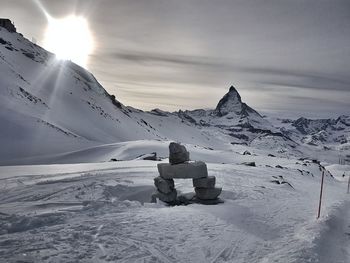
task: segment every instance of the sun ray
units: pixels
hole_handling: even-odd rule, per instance
[[[51,18],[51,16],[46,10],[40,1],[41,0],[32,0],[40,10],[45,16],[48,22]]]

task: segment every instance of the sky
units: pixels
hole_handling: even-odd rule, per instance
[[[45,32],[48,25],[43,9],[54,18],[60,18],[73,14],[85,17],[94,42],[94,48],[88,58],[87,68],[91,71],[108,92],[115,95],[123,104],[146,110],[157,108],[168,110],[207,108],[214,108],[219,100],[228,90],[231,85],[235,86],[246,103],[260,112],[301,116],[324,117],[350,113],[350,1],[344,0],[165,0],[0,0],[0,17],[7,17],[14,21],[18,31],[29,39],[35,38],[39,45],[44,45]]]

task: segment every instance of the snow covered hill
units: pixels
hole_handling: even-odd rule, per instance
[[[0,121],[1,125],[0,134],[0,163],[6,163],[11,160],[33,156],[59,153],[91,147],[104,144],[143,139],[176,140],[197,144],[220,147],[220,142],[214,138],[210,138],[200,130],[190,125],[183,124],[182,120],[175,115],[171,115],[161,118],[157,115],[126,107],[105,91],[91,73],[71,62],[56,60],[53,55],[24,38],[19,33],[11,33],[0,27]]]
[[[109,161],[96,156],[101,149],[112,149],[111,144],[144,140],[178,141],[191,145],[220,150],[240,151],[242,146],[263,150],[275,155],[310,157],[322,160],[336,160],[339,154],[345,156],[350,154],[350,117],[342,116],[335,120],[310,120],[303,118],[295,120],[264,118],[255,110],[243,102],[237,90],[232,85],[213,110],[205,110],[201,109],[189,111],[167,112],[157,109],[147,112],[123,105],[112,95],[107,93],[90,72],[69,61],[57,60],[54,55],[25,39],[21,34],[9,32],[0,27],[0,146],[0,164],[15,164],[45,161],[56,162],[53,156],[64,156],[75,151],[75,156],[87,151],[97,151],[94,155],[100,161]],[[77,158],[78,162],[91,161],[81,158]]]
[[[268,157],[263,154],[247,155],[231,152],[189,148],[190,153],[196,159],[206,160],[210,175],[216,176],[218,185],[223,187],[222,197],[226,203],[212,206],[198,205],[168,207],[161,203],[153,204],[149,202],[154,189],[153,180],[158,174],[155,161],[136,160],[115,162],[28,166],[0,166],[0,262],[222,262],[251,263],[271,262],[288,263],[311,262],[328,263],[332,262],[347,263],[350,258],[349,219],[350,201],[346,194],[346,182],[336,180],[326,171],[324,197],[321,219],[316,220],[321,172],[326,170],[317,163],[307,160],[302,161],[291,158]],[[175,187],[181,193],[193,192],[192,181],[178,179]],[[123,145],[120,154],[133,158],[138,143],[128,148]],[[242,161],[255,161],[256,167],[244,165]],[[337,172],[339,167],[332,166],[332,171]],[[151,150],[153,145],[144,146]],[[160,149],[162,143],[158,141]]]

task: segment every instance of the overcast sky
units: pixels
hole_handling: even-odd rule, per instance
[[[231,84],[235,85],[245,102],[259,111],[271,111],[281,113],[291,112],[297,115],[314,116],[334,116],[340,114],[350,114],[350,0],[171,0],[44,0],[40,1],[51,16],[58,18],[74,13],[87,18],[95,43],[95,48],[89,59],[88,68],[96,77],[109,93],[113,93],[122,103],[146,110],[156,108],[168,110],[203,108],[213,108],[228,89]],[[42,45],[47,22],[44,15],[34,0],[0,0],[0,16],[10,18],[15,22],[17,29],[29,39],[34,38]]]

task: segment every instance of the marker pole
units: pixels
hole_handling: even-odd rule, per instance
[[[320,218],[321,208],[322,198],[323,192],[324,176],[324,170],[322,173],[321,185],[320,194],[319,203],[318,212],[317,219]]]

